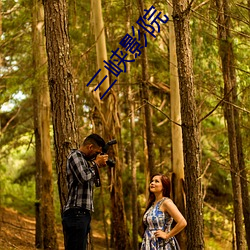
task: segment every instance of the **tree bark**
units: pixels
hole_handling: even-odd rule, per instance
[[[129,85],[128,90],[128,95],[129,109],[131,113],[130,120],[130,155],[131,177],[131,195],[132,203],[131,201],[132,207],[132,244],[133,250],[138,250],[138,215],[137,192],[137,180],[136,173],[137,173],[135,157],[135,108],[134,97],[131,85],[131,66],[129,62],[127,65],[127,80]],[[125,3],[126,17],[127,17],[126,24],[126,32],[129,33],[131,28],[131,15],[132,7],[131,0],[125,0],[124,5]],[[129,54],[128,56],[128,60],[132,60]]]
[[[248,2],[248,15],[249,21],[248,19],[249,25],[250,27],[250,0],[246,1]]]
[[[190,16],[190,6],[187,6],[188,2],[184,0],[175,0],[173,3],[173,15],[176,39],[176,47],[180,88],[181,111],[183,142],[184,162],[185,183],[186,199],[186,216],[188,225],[187,230],[187,249],[193,250],[204,249],[203,228],[202,200],[201,181],[200,175],[201,175],[199,151],[198,128],[196,106],[194,92],[193,67],[189,22]]]
[[[2,0],[0,0],[0,37],[2,37]],[[3,60],[2,61],[2,56],[3,56],[1,52],[0,53],[0,69],[2,68]],[[2,134],[1,119],[0,120],[0,142],[1,140]],[[0,194],[0,208],[2,205],[2,197]],[[0,193],[2,193],[2,183],[0,183]],[[0,209],[0,215],[2,218],[2,209]],[[2,228],[1,227],[2,222],[1,224],[0,222],[0,232]],[[0,72],[2,75],[1,69]],[[0,88],[2,87],[0,84]]]
[[[172,150],[172,167],[173,171],[172,178],[172,182],[173,198],[175,203],[183,215],[185,216],[185,203],[184,180],[184,162],[183,153],[182,134],[182,130],[181,126],[176,125],[181,123],[181,119],[180,96],[179,84],[178,73],[177,61],[176,48],[176,39],[174,29],[173,18],[171,21],[173,10],[169,3],[168,6],[168,11],[170,19],[168,25],[169,23],[169,38],[170,68],[170,94],[171,116],[171,120],[175,122],[171,123]],[[177,234],[177,239],[182,250],[186,250],[186,233],[184,229],[178,236]]]
[[[44,11],[42,2],[38,0],[34,0],[33,21],[33,51],[35,75],[34,96],[34,120],[36,144],[36,163],[37,167],[36,176],[36,191],[38,203],[41,206],[38,206],[36,217],[36,247],[43,249],[51,249],[55,250],[58,249],[56,228],[55,223],[55,218],[53,196],[53,184],[52,165],[50,141],[50,105],[49,92],[46,67],[47,59],[46,55],[44,31]]]
[[[106,250],[109,250],[109,246],[108,231],[108,227],[105,214],[106,214],[105,210],[106,211],[104,199],[103,192],[103,188],[101,185],[100,189],[100,193],[102,206],[102,215],[104,230],[106,245]]]
[[[2,0],[0,0],[0,37],[2,37]],[[3,56],[1,52],[0,53],[0,67],[2,67],[3,60],[2,56]]]
[[[118,250],[126,250],[131,249],[129,244],[128,231],[126,222],[126,218],[124,206],[122,182],[122,173],[121,164],[119,158],[118,149],[119,139],[121,132],[120,122],[118,113],[117,100],[115,93],[112,88],[104,98],[102,104],[100,101],[100,97],[106,90],[110,84],[107,78],[100,87],[100,93],[97,91],[93,92],[95,104],[100,116],[102,124],[103,132],[103,136],[106,141],[116,138],[118,142],[118,144],[113,145],[110,155],[116,162],[115,167],[111,169],[112,175],[111,182],[111,204],[113,232],[113,247]],[[103,60],[107,60],[106,45],[103,21],[102,15],[101,0],[98,0],[93,7],[93,16],[95,24],[94,25],[95,30],[97,57],[98,67],[102,68]],[[100,75],[99,82],[104,77]],[[103,67],[101,71],[102,72],[104,67]]]
[[[141,52],[142,77],[141,90],[141,95],[142,99],[146,104],[144,107],[145,122],[146,136],[147,152],[148,158],[148,162],[146,165],[148,166],[148,170],[146,174],[149,174],[146,178],[147,179],[154,174],[155,168],[154,147],[153,131],[152,120],[152,111],[150,105],[146,102],[149,101],[149,88],[147,82],[149,78],[148,73],[147,51],[146,47],[145,46],[144,31],[142,27],[140,27],[141,39],[141,45],[144,46],[144,47]],[[139,4],[139,10],[141,14],[139,15],[143,16],[144,10],[144,5],[143,0],[138,0]]]
[[[240,120],[238,111],[235,107],[234,109],[235,121],[236,137],[237,145],[237,149],[239,165],[240,175],[242,202],[244,221],[245,228],[246,238],[248,249],[250,249],[250,202],[249,198],[248,189],[247,171],[246,169],[244,156],[242,138],[240,128]]]
[[[44,0],[45,24],[46,45],[48,60],[48,77],[50,93],[51,103],[52,118],[54,134],[55,160],[58,177],[58,185],[61,210],[65,204],[67,198],[66,171],[66,166],[67,156],[72,148],[78,148],[78,135],[76,123],[75,100],[75,96],[71,62],[70,57],[67,10],[67,5],[66,0],[56,0],[52,1],[48,0]]]
[[[130,89],[129,93],[130,99],[131,116],[130,121],[130,131],[131,135],[130,139],[131,143],[131,167],[132,187],[132,221],[133,231],[132,229],[133,235],[132,233],[133,241],[133,248],[134,250],[138,250],[138,215],[137,196],[137,179],[136,175],[137,169],[136,171],[135,152],[135,116],[133,96]]]
[[[236,104],[237,98],[236,73],[234,66],[234,55],[232,41],[230,31],[230,21],[229,4],[227,0],[216,0],[218,15],[218,27],[219,51],[221,59],[224,82],[224,94],[226,103],[225,104],[224,114],[227,122],[230,155],[231,169],[231,175],[233,191],[234,203],[235,224],[237,249],[245,249],[245,244],[243,224],[243,215],[242,198],[241,189],[245,194],[247,193],[246,201],[248,204],[246,204],[244,216],[245,220],[249,222],[249,210],[248,190],[245,190],[247,184],[246,179],[240,178],[242,174],[246,176],[242,152],[242,145],[239,127],[238,113],[232,104]],[[249,223],[244,229],[249,230]],[[239,159],[241,162],[241,170],[240,168]],[[242,181],[243,186],[240,185]],[[249,231],[247,236],[249,238]]]

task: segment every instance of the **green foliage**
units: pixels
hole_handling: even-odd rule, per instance
[[[16,184],[18,183],[15,184],[9,180],[2,182],[6,185],[5,186],[1,195],[2,203],[3,206],[10,207],[14,209],[19,211],[21,213],[34,216],[35,214],[34,203],[35,205],[35,185],[34,181],[30,181],[24,185]]]
[[[232,249],[232,218],[233,214],[229,217],[224,214],[219,212],[220,211],[216,211],[216,208],[212,207],[213,208],[205,206],[204,209],[204,217],[205,233],[206,245],[206,249]],[[224,208],[227,209],[231,214],[233,208],[231,204]]]
[[[2,205],[16,209],[21,212],[27,214],[34,215],[35,192],[34,171],[34,152],[32,148],[28,150],[23,142],[22,146],[10,149],[6,145],[1,151],[1,155],[4,151],[8,150],[8,154],[5,158],[1,159],[1,180],[0,178],[1,186],[1,201]],[[25,142],[25,136],[20,139]]]

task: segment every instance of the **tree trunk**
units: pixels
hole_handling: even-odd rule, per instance
[[[48,0],[44,0],[45,24],[46,45],[48,60],[48,77],[51,101],[52,118],[54,134],[55,160],[58,177],[58,185],[61,208],[62,209],[66,201],[67,197],[66,172],[66,166],[67,156],[72,148],[78,148],[78,134],[76,126],[75,103],[75,96],[74,87],[70,57],[69,42],[68,28],[67,7],[66,0],[56,0],[52,1]]]
[[[122,184],[122,171],[120,162],[118,156],[118,146],[116,143],[112,148],[114,149],[110,152],[110,156],[116,161],[115,168],[110,169],[112,173],[111,188],[111,205],[113,229],[113,233],[114,248],[118,250],[125,250],[130,249],[130,246],[128,236],[128,231],[126,223],[126,217],[124,207]],[[93,92],[95,104],[101,118],[103,129],[103,136],[106,141],[116,138],[119,144],[119,139],[121,132],[120,122],[118,114],[117,98],[112,88],[105,97],[102,103],[100,103],[100,96],[108,89],[109,83],[107,78],[100,87],[100,91],[101,95],[97,92]],[[103,59],[107,61],[106,44],[104,33],[104,28],[102,15],[101,0],[95,1],[95,3],[92,10],[93,12],[95,35],[97,41],[96,43],[97,57],[98,67],[102,68],[103,64]],[[103,77],[101,74],[99,80],[99,82]],[[101,72],[104,70],[104,66],[101,70]]]
[[[2,0],[0,0],[0,37],[2,37]],[[0,70],[2,67],[3,61],[3,59],[2,61],[3,56],[1,52],[0,53]],[[0,143],[1,141],[2,133],[1,118],[0,119]],[[2,196],[1,194],[0,197],[0,208],[2,205]],[[0,183],[0,193],[2,194],[2,183]],[[2,218],[2,209],[0,209],[0,218]],[[0,222],[0,232],[2,228],[1,227],[2,222],[1,224]],[[0,74],[2,74],[1,69],[0,72]],[[0,86],[1,88],[1,84]]]
[[[231,173],[232,185],[233,189],[234,205],[235,223],[236,235],[236,239],[237,249],[245,249],[245,245],[243,223],[243,213],[241,191],[241,181],[240,177],[241,173],[239,163],[239,156],[242,157],[242,150],[236,146],[240,146],[241,141],[239,128],[238,119],[238,114],[232,104],[236,104],[237,97],[236,74],[234,66],[234,56],[232,42],[230,32],[230,26],[229,5],[227,0],[216,0],[217,7],[218,13],[218,28],[219,50],[220,55],[222,64],[222,69],[224,81],[224,94],[226,103],[225,104],[225,118],[227,122],[228,132],[229,147],[230,151]],[[249,217],[249,203],[246,209],[246,213]],[[249,230],[248,224],[245,230]],[[249,218],[245,218],[247,220],[249,221]]]
[[[131,162],[130,160],[131,170],[131,189],[132,193],[131,195],[132,203],[131,201],[132,207],[131,206],[132,211],[132,244],[133,250],[138,250],[138,215],[137,192],[137,180],[136,173],[137,173],[135,157],[135,109],[134,96],[132,92],[131,81],[131,66],[129,62],[127,65],[127,78],[129,86],[128,89],[128,93],[129,109],[131,113],[130,120],[130,156]],[[125,0],[125,7],[127,20],[126,23],[126,33],[129,33],[131,28],[131,15],[132,7],[131,0]],[[129,54],[128,56],[128,60],[132,60]]]
[[[247,174],[243,150],[243,146],[241,133],[240,128],[240,122],[238,110],[234,107],[235,122],[236,136],[237,145],[237,149],[239,165],[239,169],[241,178],[240,179],[241,185],[242,205],[243,209],[244,221],[245,228],[246,238],[248,249],[250,249],[250,203],[248,191],[248,185]]]
[[[107,57],[106,42],[104,26],[102,15],[102,11],[101,0],[91,0],[91,8],[93,13],[94,25],[94,30],[96,43],[97,63],[98,68],[101,69],[100,74],[99,72],[98,77],[99,83],[107,74],[107,77],[100,87],[101,88],[96,90],[98,94],[100,89],[100,96],[108,89],[109,85],[109,74],[108,70],[104,67],[104,60],[108,62]],[[99,102],[100,98],[98,98]]]
[[[2,0],[0,0],[0,37],[2,37]],[[3,57],[2,53],[0,51],[0,69],[2,66],[3,60],[2,56]]]
[[[38,202],[36,218],[36,247],[43,249],[51,249],[55,250],[58,249],[55,219],[53,196],[53,185],[52,164],[50,142],[50,106],[49,91],[47,79],[46,62],[47,62],[44,33],[44,11],[42,2],[38,0],[34,0],[33,21],[33,51],[35,75],[36,84],[34,86],[34,120],[36,144],[36,163],[37,167],[36,176],[36,193]]]
[[[42,180],[41,157],[41,144],[40,131],[37,130],[40,129],[39,124],[41,123],[40,118],[38,114],[40,108],[39,105],[39,98],[40,86],[37,83],[39,83],[38,76],[38,72],[41,72],[40,65],[44,57],[38,59],[37,61],[39,55],[41,57],[41,50],[37,50],[39,47],[39,39],[37,27],[39,13],[38,9],[38,3],[34,1],[33,22],[33,51],[34,69],[35,69],[34,76],[35,80],[36,78],[36,84],[34,84],[33,91],[34,118],[35,146],[36,144],[36,202],[35,206],[36,214],[36,225],[35,246],[39,249],[43,249],[43,237],[42,216],[41,207],[42,203],[41,199],[42,193],[41,178]],[[46,84],[46,79],[41,79],[44,86],[45,82]],[[38,91],[38,86],[39,86],[39,90]]]
[[[146,104],[144,107],[145,122],[146,136],[147,151],[148,159],[148,164],[147,162],[148,170],[147,172],[151,177],[154,173],[155,169],[154,148],[153,132],[152,119],[152,111],[150,106],[148,105],[147,101],[149,101],[149,90],[147,82],[149,78],[148,73],[147,51],[146,47],[145,46],[144,31],[142,27],[140,27],[141,39],[141,45],[144,47],[141,52],[142,77],[141,94],[142,99]],[[143,0],[139,0],[139,10],[142,17],[144,14],[144,5]],[[149,179],[147,175],[146,179]]]
[[[250,27],[250,0],[246,1],[248,2],[248,16],[249,20],[248,21]]]
[[[109,246],[108,231],[108,227],[105,216],[106,212],[104,211],[106,211],[105,206],[103,192],[103,188],[101,185],[100,189],[100,193],[102,206],[102,216],[104,228],[104,231],[106,243],[106,250],[109,250]]]
[[[131,168],[131,177],[132,177],[131,181],[132,185],[131,189],[132,193],[132,228],[133,226],[132,232],[133,248],[134,250],[138,250],[138,216],[137,195],[137,183],[136,172],[135,151],[135,116],[134,99],[131,88],[131,86],[129,86],[129,98],[131,114],[130,119],[130,143],[131,145],[130,150],[131,164],[130,162]]]
[[[133,235],[132,234],[133,239],[133,248],[134,250],[138,250],[138,216],[137,195],[137,183],[136,172],[135,151],[135,138],[134,134],[135,130],[135,120],[134,115],[135,117],[134,104],[133,95],[131,90],[131,86],[129,86],[129,96],[131,113],[130,122],[130,130],[131,138],[130,136],[131,146],[131,153],[130,151],[131,157],[131,164],[132,190],[131,188],[132,194],[132,221],[133,231],[132,229]]]
[[[187,230],[187,249],[193,250],[204,249],[203,228],[202,200],[201,181],[200,175],[201,175],[199,156],[198,126],[196,113],[196,106],[194,93],[193,66],[189,23],[190,15],[189,9],[187,7],[187,1],[183,0],[175,0],[173,3],[173,15],[176,39],[177,58],[178,66],[178,71],[180,87],[181,111],[182,126],[183,142],[184,162],[185,181],[186,201],[187,212],[186,215],[188,225]]]
[[[171,115],[171,120],[176,123],[171,123],[172,150],[172,170],[173,168],[172,182],[173,198],[175,203],[183,215],[185,216],[185,203],[184,180],[184,165],[183,152],[182,135],[182,131],[181,126],[176,125],[181,123],[180,97],[178,73],[177,61],[175,36],[173,20],[170,19],[169,24],[169,38],[170,68],[170,93]],[[181,250],[186,250],[186,233],[184,229],[177,237]],[[168,10],[169,16],[171,19],[173,11],[172,7],[168,3]]]

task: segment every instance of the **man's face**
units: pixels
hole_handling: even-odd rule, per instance
[[[88,160],[92,160],[96,158],[96,156],[102,152],[102,147],[97,146],[93,144],[89,144],[88,147],[88,153],[86,154],[86,158],[88,158]]]

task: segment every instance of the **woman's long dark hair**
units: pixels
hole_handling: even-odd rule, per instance
[[[152,179],[156,176],[160,176],[161,178],[161,180],[163,188],[163,197],[167,197],[170,198],[171,186],[170,179],[166,176],[160,173],[156,173],[158,174],[155,174],[151,177],[150,182],[151,184]],[[155,195],[150,190],[150,186],[149,188],[149,197],[145,213],[148,209],[149,209],[155,200]]]
[[[158,174],[155,174],[151,177],[150,182],[151,184],[152,179],[156,176],[160,176],[163,188],[163,197],[167,197],[170,198],[171,187],[171,183],[169,178],[167,176],[160,173],[156,173]],[[151,207],[155,200],[155,195],[150,190],[150,186],[149,189],[149,197],[146,209],[144,213],[145,214],[147,210]],[[146,226],[143,222],[144,226],[144,231],[146,230]]]

